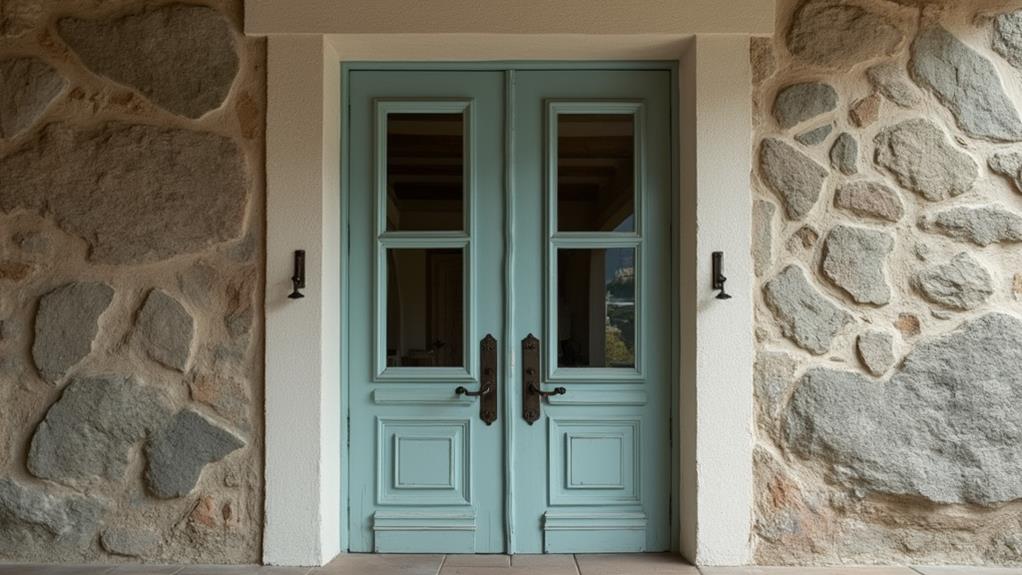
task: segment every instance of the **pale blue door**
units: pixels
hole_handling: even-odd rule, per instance
[[[670,538],[672,318],[671,293],[671,77],[667,69],[543,69],[489,64],[432,71],[410,66],[357,67],[348,71],[348,286],[349,548],[355,552],[518,553],[667,550]]]

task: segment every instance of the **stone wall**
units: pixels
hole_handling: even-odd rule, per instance
[[[756,155],[755,245],[757,342],[756,558],[759,563],[1022,563],[1022,197],[1022,2],[942,0],[781,0],[775,38],[754,38]]]
[[[265,44],[242,36],[242,0],[208,0],[200,4],[134,0],[1,0],[0,5],[0,560],[193,562],[212,563],[257,562],[261,555],[263,426],[262,419],[262,307],[264,224],[264,172]]]

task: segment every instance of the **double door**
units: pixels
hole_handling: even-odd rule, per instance
[[[410,68],[348,71],[348,375],[349,460],[346,484],[351,552],[539,553],[601,551],[661,551],[670,548],[672,316],[671,285],[671,72],[653,69],[537,69],[429,70]]]

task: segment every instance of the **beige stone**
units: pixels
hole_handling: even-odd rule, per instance
[[[853,124],[861,128],[870,126],[879,119],[882,102],[882,98],[877,94],[873,94],[869,96],[856,101],[852,106],[849,113],[850,118]]]

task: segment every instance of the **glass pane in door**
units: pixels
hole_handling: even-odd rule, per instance
[[[635,180],[635,117],[631,114],[562,113],[557,115],[557,202],[558,230],[564,232],[631,232],[635,230],[634,212]]]
[[[464,229],[463,212],[465,162],[464,155],[464,113],[391,113],[386,116],[387,128],[386,139],[387,231],[448,231]]]
[[[462,367],[464,363],[464,344],[463,249],[391,249],[387,251],[386,306],[386,342],[388,367]]]

